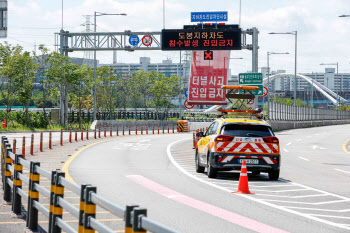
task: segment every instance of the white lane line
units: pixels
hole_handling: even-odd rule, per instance
[[[314,211],[318,211],[333,212],[340,212],[338,213],[346,212],[350,212],[350,209],[337,210],[325,209],[312,208],[302,207],[286,206],[280,206],[282,207],[292,209],[310,210]]]
[[[260,199],[266,201],[280,202],[287,203],[300,204],[315,205],[330,204],[344,202],[349,202],[345,200],[338,200],[332,201],[320,202],[312,203],[302,202],[298,202],[288,201],[280,200],[264,199]],[[255,191],[254,189],[253,191]]]
[[[276,191],[268,190],[262,190],[254,189],[254,191],[259,191],[268,192],[277,193],[286,192],[301,191],[309,191],[309,189],[299,189],[285,190]]]
[[[297,139],[296,142],[303,140],[301,139]]]
[[[324,217],[334,218],[345,219],[350,219],[350,217],[335,216],[325,215],[313,214],[309,214],[313,216]]]
[[[260,187],[258,188],[263,187],[269,187],[267,188],[272,187],[282,187],[291,186],[295,186],[292,184],[287,184],[285,185],[267,185],[261,186],[255,185],[255,187]]]
[[[291,198],[295,199],[300,198],[315,197],[320,196],[329,196],[326,194],[320,194],[310,195],[294,196],[283,196],[279,195],[265,194],[256,194],[254,195],[269,196],[276,197],[287,198]]]
[[[326,224],[340,228],[348,230],[350,230],[350,227],[349,227],[342,225],[323,219],[299,212],[286,207],[284,207],[271,203],[255,198],[253,196],[234,194],[242,198],[244,198],[278,209],[283,211],[301,216],[306,218]],[[206,181],[201,178],[195,176],[184,169],[176,162],[171,153],[171,148],[173,145],[185,140],[193,140],[190,138],[186,139],[182,139],[168,144],[167,149],[167,154],[169,159],[177,169],[178,169],[183,173],[188,176],[198,181],[216,188],[221,190],[227,192],[231,193],[233,191],[230,190],[214,184],[210,182]],[[322,193],[326,193],[332,196],[335,196],[346,200],[350,200],[349,198],[338,195],[321,190],[310,187],[300,184],[288,181],[280,178],[280,181],[285,181],[285,182],[297,185],[301,187],[307,188],[311,190],[317,191]]]
[[[310,161],[310,160],[299,156],[299,158],[305,160],[306,161]]]
[[[339,169],[335,169],[335,170],[346,173],[350,174],[350,172]]]
[[[290,152],[286,149],[282,149],[286,152]]]
[[[288,146],[292,144],[292,142],[290,142],[286,144]]]

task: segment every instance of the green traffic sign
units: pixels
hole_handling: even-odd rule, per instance
[[[264,94],[263,85],[261,84],[258,85],[258,84],[254,85],[244,85],[247,86],[258,86],[259,88],[258,90],[254,90],[250,91],[253,95],[258,96],[262,96]],[[239,93],[240,94],[244,94],[244,90],[240,90]]]
[[[239,84],[247,85],[252,84],[263,84],[263,78],[262,73],[240,73],[239,76]]]

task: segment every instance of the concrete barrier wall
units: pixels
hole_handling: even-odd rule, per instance
[[[146,130],[146,125],[148,125],[148,130],[152,130],[154,124],[155,129],[158,129],[158,124],[161,130],[164,124],[165,131],[166,129],[167,131],[169,123],[169,127],[171,131],[172,130],[174,126],[175,132],[177,128],[176,123],[176,121],[141,121],[143,120],[137,121],[123,121],[103,120],[97,120],[92,123],[91,128],[89,129],[94,130],[96,125],[97,129],[101,126],[101,130],[104,130],[104,126],[106,123],[107,131],[110,130],[110,126],[112,123],[112,129],[113,131],[117,130],[117,123],[120,131],[122,128],[124,123],[125,130],[128,130],[130,124],[130,128],[133,132],[136,128],[136,124],[137,124],[137,129],[141,131],[141,127],[143,124],[143,130]]]
[[[117,128],[117,124],[119,124],[119,130],[122,130],[123,123],[126,131],[129,129],[129,123],[133,132],[136,128],[136,122],[138,130],[141,130],[141,125],[143,125],[143,130],[145,130],[147,124],[150,131],[153,127],[153,123],[156,131],[159,126],[162,130],[163,124],[166,131],[169,123],[170,131],[174,126],[175,132],[177,128],[176,121],[118,121],[102,120],[98,120],[93,122],[91,126],[91,130],[94,130],[96,125],[97,129],[101,124],[101,130],[103,130],[106,123],[107,130],[110,130],[110,123],[114,132]],[[330,120],[308,121],[267,121],[271,126],[274,131],[278,131],[291,129],[302,128],[314,127],[332,125],[350,124],[350,119],[348,120]],[[196,129],[209,127],[212,122],[189,122],[191,131],[195,131]]]

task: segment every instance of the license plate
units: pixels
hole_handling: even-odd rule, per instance
[[[238,159],[239,163],[243,163],[243,161],[246,161],[246,164],[259,164],[259,163],[258,159],[239,159],[239,161]]]

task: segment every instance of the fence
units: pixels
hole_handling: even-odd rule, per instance
[[[125,222],[125,232],[144,232],[148,231],[158,233],[171,233],[176,231],[157,222],[147,217],[147,209],[134,205],[128,205],[123,208],[107,200],[96,193],[96,186],[84,185],[79,186],[65,179],[65,173],[54,171],[50,172],[40,167],[40,163],[23,159],[23,155],[14,153],[8,140],[5,136],[1,136],[1,171],[4,195],[3,196],[5,203],[12,205],[12,214],[18,217],[22,217],[22,205],[23,199],[28,203],[27,207],[26,228],[34,233],[39,230],[38,217],[39,212],[48,218],[49,222],[47,232],[52,233],[60,233],[62,230],[69,233],[93,232],[97,231],[101,233],[110,233],[114,232],[113,230],[99,221],[96,216],[96,206],[100,207],[114,215],[123,218]],[[74,193],[80,196],[80,200],[79,209],[64,198],[64,192],[65,188]],[[75,229],[62,218],[64,209],[78,220],[78,229]],[[51,184],[50,191],[40,184],[40,176],[48,178]],[[49,208],[47,208],[39,201],[39,194],[49,198]],[[23,172],[23,168],[29,169],[29,177],[26,177]],[[22,188],[23,182],[28,186],[28,194]]]
[[[350,119],[350,112],[348,111],[332,110],[307,107],[294,107],[294,106],[277,103],[270,102],[268,105],[268,117],[270,120],[285,121],[296,121],[319,120],[337,120]]]
[[[97,120],[107,120],[128,119],[151,120],[166,120],[169,118],[179,118],[180,116],[181,115],[177,112],[156,112],[144,111],[140,112],[130,111],[119,111],[117,112],[113,112],[112,114],[108,112],[97,112],[96,117]],[[78,122],[82,121],[83,122],[92,122],[93,120],[93,112],[91,111],[84,111],[80,112],[72,111],[68,113],[68,117],[69,123]]]

